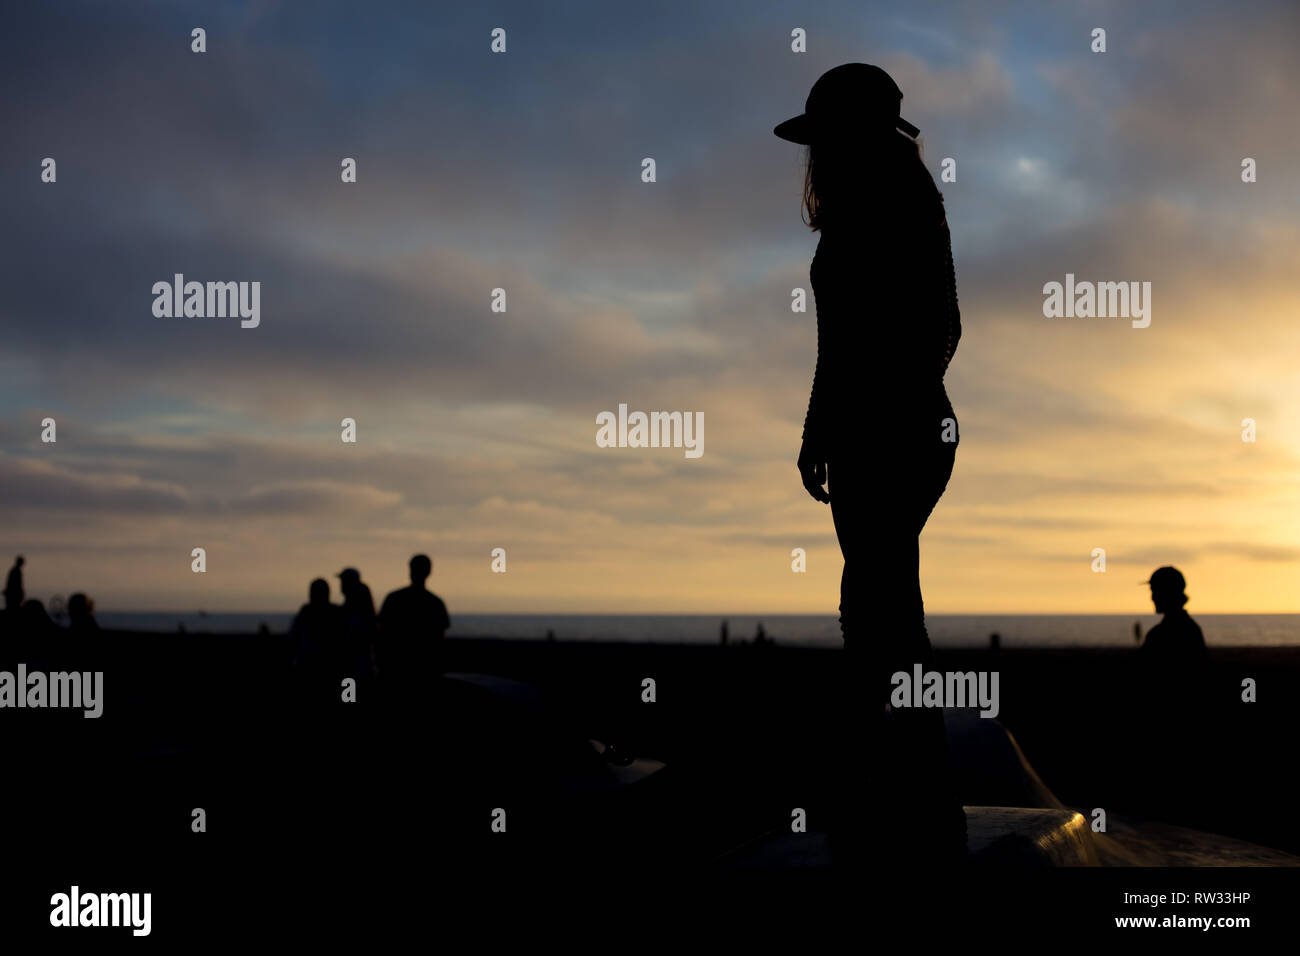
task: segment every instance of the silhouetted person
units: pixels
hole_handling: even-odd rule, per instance
[[[768,644],[769,642],[762,622],[758,622],[755,635],[752,643],[756,646],[762,646]]]
[[[1000,635],[997,631],[990,634],[989,643],[990,652],[998,652],[1000,649]]]
[[[54,652],[54,658],[62,669],[92,671],[105,667],[105,649],[99,638],[99,627],[94,617],[94,602],[84,593],[78,592],[69,596],[66,605],[68,624],[66,631],[62,631]]]
[[[722,646],[727,646],[729,639],[729,628],[728,621],[723,620],[721,624],[720,633],[720,642]]]
[[[1183,575],[1175,567],[1158,567],[1147,582],[1156,611],[1164,617],[1149,630],[1139,650],[1135,705],[1137,722],[1142,730],[1133,745],[1132,785],[1145,812],[1163,817],[1189,805],[1192,792],[1204,792],[1207,781],[1201,769],[1208,731],[1217,728],[1212,695],[1207,693],[1206,646],[1201,630],[1184,608],[1188,601]]]
[[[330,602],[330,591],[328,581],[318,577],[309,585],[309,602],[301,606],[291,625],[290,634],[295,650],[294,668],[302,679],[313,684],[337,685],[351,670],[351,661],[345,652],[343,609]]]
[[[6,657],[11,658],[11,663],[26,662],[29,671],[51,669],[51,666],[62,662],[66,651],[61,630],[50,617],[41,601],[29,598],[11,615],[6,615],[17,624],[10,627],[10,640],[6,640]]]
[[[4,592],[5,610],[11,612],[16,612],[22,607],[24,599],[23,576],[22,569],[25,563],[23,555],[17,555],[13,566],[8,573]]]
[[[344,624],[344,650],[353,675],[360,682],[373,675],[374,643],[377,632],[377,621],[371,592],[368,586],[361,581],[359,571],[353,568],[347,568],[339,573],[340,585],[344,598],[342,609]]]
[[[99,632],[99,627],[93,615],[94,607],[93,601],[84,593],[78,592],[70,596],[67,603],[67,609],[69,617],[69,631],[73,634],[78,635],[93,634]]]
[[[47,639],[59,630],[48,614],[42,602],[37,599],[27,599],[19,610],[20,626],[24,634],[29,638]]]
[[[376,657],[381,676],[392,685],[394,678],[405,685],[417,687],[420,680],[431,680],[441,672],[443,641],[450,622],[445,604],[438,596],[427,589],[426,582],[432,572],[432,561],[427,555],[417,554],[409,560],[410,585],[392,592],[384,600],[380,614],[380,633]]]
[[[1185,579],[1177,569],[1170,565],[1156,569],[1145,584],[1149,585],[1156,612],[1163,615],[1162,620],[1150,629],[1140,649],[1140,654],[1148,667],[1176,672],[1199,668],[1206,661],[1206,646],[1201,630],[1185,609],[1188,598],[1185,592]]]
[[[930,859],[964,857],[965,817],[952,789],[942,714],[939,708],[899,708],[886,716],[893,672],[932,667],[919,580],[919,536],[952,473],[957,439],[956,418],[942,381],[961,334],[949,232],[943,201],[912,137],[920,131],[900,117],[901,90],[880,68],[854,62],[829,70],[812,86],[804,113],[775,127],[777,136],[808,146],[803,202],[809,226],[822,234],[809,272],[817,310],[818,356],[797,465],[805,488],[818,501],[829,503],[844,559],[839,616],[848,664],[843,728],[847,753],[860,754],[856,776],[841,780],[833,841],[838,856],[860,860],[866,851],[896,854],[885,842],[906,833],[907,847]]]

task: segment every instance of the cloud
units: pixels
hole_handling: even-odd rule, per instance
[[[208,55],[188,52],[188,14],[171,6],[24,8],[0,42],[0,108],[12,119],[0,172],[4,200],[0,467],[15,541],[42,545],[98,589],[144,601],[200,601],[298,601],[301,564],[386,566],[416,546],[449,555],[441,575],[487,607],[566,599],[607,607],[736,606],[770,600],[794,610],[834,606],[837,551],[826,510],[804,498],[793,467],[815,354],[815,315],[789,311],[818,239],[798,222],[802,151],[771,136],[823,69],[849,59],[884,63],[905,90],[904,113],[924,129],[930,166],[955,157],[959,179],[945,184],[966,334],[947,379],[963,430],[957,472],[925,535],[927,560],[941,562],[927,606],[952,609],[1032,600],[1010,583],[1034,575],[1036,601],[1077,602],[1076,582],[1035,562],[1073,554],[1096,532],[1126,552],[1249,564],[1265,580],[1222,593],[1261,606],[1292,553],[1274,543],[1300,447],[1293,409],[1297,208],[1295,11],[1280,4],[1167,18],[1159,11],[1124,13],[1104,58],[1087,54],[1078,13],[944,6],[920,27],[905,4],[830,4],[806,11],[812,54],[788,53],[788,12],[720,4],[566,8],[540,20],[526,6],[505,7],[512,52],[493,59],[477,13],[409,4],[359,21],[343,8],[323,8],[306,21],[273,4],[211,12]],[[594,447],[594,414],[618,404],[706,412],[706,456],[698,462]],[[1041,286],[1069,271],[1082,278],[1153,281],[1153,326],[1043,318]],[[263,324],[152,317],[150,286],[178,271],[191,278],[262,281]],[[226,555],[208,584],[170,575],[198,536]],[[505,542],[530,573],[502,581],[481,576],[492,543]],[[824,549],[818,578],[788,580],[792,546]],[[145,584],[101,565],[114,548],[150,567]],[[47,413],[59,419],[59,443],[43,446],[34,425]],[[1260,420],[1260,442],[1246,447],[1238,435],[1243,416]],[[39,183],[37,162],[57,155],[59,183]],[[1260,183],[1239,182],[1243,155],[1260,159]],[[358,158],[359,182],[339,183],[341,157]],[[358,445],[338,441],[343,416],[358,420]],[[659,182],[639,182],[642,157],[657,158]],[[863,321],[909,321],[875,314],[864,284]],[[508,312],[488,310],[495,287],[507,290]]]
[[[240,513],[282,515],[288,513],[325,516],[341,511],[352,516],[369,511],[394,508],[402,502],[402,494],[366,486],[348,485],[331,481],[284,482],[256,487],[234,498],[231,503],[232,510]]]
[[[1300,560],[1300,549],[1288,546],[1272,545],[1254,542],[1218,542],[1209,546],[1209,551],[1240,557],[1251,561],[1292,563]]]
[[[121,514],[141,514],[182,511],[190,503],[191,497],[185,489],[172,483],[142,480],[137,476],[125,474],[95,473],[80,474],[47,462],[0,456],[0,484],[4,485],[7,506],[17,509],[55,509],[63,511],[101,510]]]

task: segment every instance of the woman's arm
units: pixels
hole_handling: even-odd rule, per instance
[[[939,276],[942,292],[940,305],[945,328],[941,372],[946,370],[954,355],[961,337],[962,331],[955,276],[955,268],[952,255],[950,231],[945,217],[940,228],[940,244],[943,261]]]
[[[803,431],[803,440],[797,464],[804,487],[814,499],[829,504],[830,497],[824,486],[827,480],[826,456],[829,445],[825,426],[827,415],[825,382],[826,378],[825,363],[827,344],[825,340],[822,313],[818,308],[817,315],[818,341],[816,366]]]

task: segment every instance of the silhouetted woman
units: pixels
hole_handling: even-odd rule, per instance
[[[892,673],[932,669],[919,580],[919,535],[952,474],[957,422],[942,381],[961,334],[949,233],[941,194],[922,161],[914,137],[919,131],[899,116],[902,94],[887,72],[859,62],[830,69],[813,85],[803,114],[775,127],[777,136],[808,146],[804,201],[808,224],[821,234],[810,272],[817,312],[818,356],[798,464],[804,486],[815,499],[829,503],[844,559],[839,617],[848,661],[841,760],[850,769],[836,779],[837,799],[832,834],[837,856],[853,857],[872,852],[963,856],[966,820],[952,791],[941,709],[898,707],[887,713]]]

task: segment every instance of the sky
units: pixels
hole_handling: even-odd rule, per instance
[[[1300,612],[1300,291],[1300,7],[1278,3],[600,3],[58,3],[12,9],[0,39],[0,335],[0,561],[24,553],[29,596],[88,592],[100,610],[293,610],[313,579],[355,565],[378,596],[403,582],[412,552],[434,557],[433,587],[455,613],[836,613],[841,563],[828,509],[805,494],[795,467],[816,352],[815,313],[791,311],[791,289],[805,287],[817,237],[800,220],[803,150],[772,135],[826,68],[855,60],[884,66],[904,90],[903,116],[921,128],[927,166],[955,159],[956,182],[943,182],[965,334],[945,380],[962,428],[954,475],[922,538],[922,582],[929,613],[1148,613],[1144,578],[1160,564],[1184,571],[1193,612]],[[597,447],[596,415],[619,407],[704,412],[704,451]],[[1151,282],[1151,323],[1043,316],[1043,285],[1078,280]],[[154,316],[152,286],[178,273],[193,281],[260,281],[261,320]],[[887,444],[889,408],[862,428]],[[792,548],[807,550],[807,573],[791,571]],[[356,159],[357,182],[341,182],[342,158]],[[192,28],[206,29],[206,53],[191,52]],[[642,183],[642,158],[655,158],[656,182]],[[56,159],[56,182],[41,182],[43,158]],[[492,572],[492,549],[506,549],[506,573]],[[356,420],[356,443],[341,441],[342,419]],[[206,549],[207,571],[191,571],[193,548]],[[506,53],[490,51],[495,27],[506,30]],[[1095,27],[1106,29],[1106,53],[1091,52]],[[791,51],[793,29],[806,30],[807,52]],[[507,311],[491,310],[493,288],[506,289]],[[1242,182],[1244,157],[1256,160],[1257,182]],[[44,418],[56,420],[56,442],[41,441]]]

